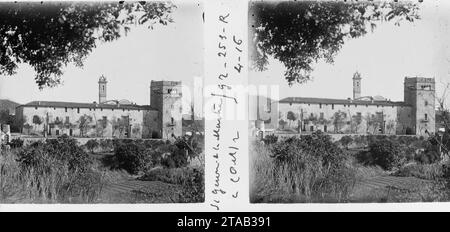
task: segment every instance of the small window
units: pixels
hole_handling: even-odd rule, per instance
[[[77,108],[77,113],[80,113],[80,108]]]
[[[424,104],[426,106],[428,106],[428,101],[425,101]]]
[[[67,107],[65,107],[65,112],[67,112]]]
[[[332,110],[334,110],[334,104],[332,104]]]
[[[319,108],[322,108],[322,104],[319,104]]]
[[[327,132],[327,125],[324,125],[324,132]]]
[[[322,111],[320,114],[320,119],[324,119],[324,113]]]
[[[56,132],[56,136],[59,136],[59,130],[57,128]]]
[[[428,115],[427,114],[424,115],[425,117],[426,122],[428,119]]]
[[[314,131],[314,126],[310,126],[310,130],[311,132]]]
[[[172,126],[174,123],[174,119],[175,118],[171,117],[171,122]]]
[[[271,99],[269,98],[267,98],[266,108],[266,112],[269,113],[271,112]]]

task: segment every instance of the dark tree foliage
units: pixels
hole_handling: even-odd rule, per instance
[[[58,85],[65,66],[72,63],[79,67],[83,67],[83,62],[96,46],[98,42],[108,42],[113,41],[130,31],[132,25],[144,25],[151,29],[156,24],[166,25],[173,20],[168,16],[176,6],[167,2],[132,2],[126,3],[122,2],[101,3],[97,2],[49,2],[41,3],[37,2],[19,3],[0,3],[0,33],[1,37],[0,46],[0,75],[11,75],[15,74],[20,63],[26,63],[32,66],[36,72],[35,80],[40,88]]]
[[[280,61],[286,68],[284,76],[290,85],[297,82],[301,84],[313,78],[309,75],[313,70],[313,66],[317,61],[322,60],[331,63],[347,39],[361,37],[371,30],[375,29],[377,21],[394,21],[397,26],[403,20],[411,22],[419,18],[417,2],[409,2],[353,1],[301,1],[269,2],[255,2],[251,4],[251,12],[249,20],[252,24],[249,39],[251,46],[249,50],[254,69],[261,71],[265,70],[270,56]]]

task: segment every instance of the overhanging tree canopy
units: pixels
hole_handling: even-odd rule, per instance
[[[171,21],[170,14],[176,6],[167,2],[132,2],[128,3],[120,2],[96,3],[90,2],[78,3],[68,2],[64,3],[60,2],[32,3],[0,3],[0,75],[11,75],[15,74],[20,63],[27,63],[35,69],[36,73],[35,79],[37,84],[40,88],[47,86],[54,86],[60,83],[64,66],[72,62],[79,67],[83,67],[83,62],[96,46],[97,41],[106,42],[113,41],[130,31],[132,25],[145,25],[151,30],[155,24],[167,25]]]
[[[312,65],[321,59],[331,64],[335,56],[343,45],[346,39],[359,37],[364,35],[370,30],[374,30],[378,21],[394,21],[397,26],[403,20],[411,22],[419,18],[418,11],[419,3],[409,2],[369,2],[365,1],[361,2],[327,1],[288,1],[286,2],[253,2],[251,8],[250,21],[252,25],[249,35],[250,47],[250,55],[254,69],[262,71],[267,68],[269,55],[278,60],[287,68],[284,75],[289,84],[306,82],[311,79]]]

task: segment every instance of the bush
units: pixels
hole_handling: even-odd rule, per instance
[[[276,143],[271,146],[259,146],[252,156],[258,156],[253,160],[254,164],[255,173],[252,174],[253,180],[251,180],[256,186],[251,187],[256,191],[261,191],[263,195],[274,195],[271,193],[264,193],[266,188],[275,191],[280,195],[295,195],[302,198],[300,201],[309,202],[345,202],[348,198],[351,190],[355,182],[355,171],[348,164],[348,155],[334,143],[332,142],[331,137],[320,132],[314,132],[313,134],[299,138],[292,137]],[[257,194],[252,193],[255,199]]]
[[[272,134],[270,135],[266,135],[263,141],[266,145],[274,144],[278,141],[278,137],[276,135]]]
[[[14,138],[16,139],[12,139],[9,144],[11,147],[12,148],[21,148],[23,146],[24,142],[25,141],[19,138]]]
[[[188,157],[185,151],[182,150],[175,147],[171,147],[170,149],[170,153],[166,156],[162,158],[161,163],[161,165],[167,168],[176,168],[183,167],[187,166],[188,162]]]
[[[353,141],[352,137],[348,135],[346,135],[342,137],[339,141],[342,146],[348,149],[348,147]]]
[[[432,151],[428,150],[427,151],[420,153],[414,156],[414,160],[422,164],[432,164],[437,162],[440,160],[440,156],[438,152],[436,151],[430,150]]]
[[[19,171],[14,180],[21,185],[19,192],[26,193],[28,198],[41,200],[45,202],[90,202],[94,201],[99,195],[103,185],[102,176],[100,172],[95,169],[90,158],[84,150],[77,145],[77,141],[66,136],[62,136],[57,139],[49,139],[44,142],[36,142],[31,145],[18,150],[14,160],[17,164]]]
[[[404,154],[401,152],[399,142],[393,141],[388,138],[382,138],[380,139],[376,139],[372,141],[369,145],[369,152],[373,161],[373,164],[381,167],[386,170],[390,170],[396,167],[400,167],[405,161]]]
[[[129,141],[124,142],[120,142],[116,141],[115,146],[115,155],[118,162],[118,167],[123,169],[132,174],[136,174],[142,171],[144,171],[151,167],[152,163],[152,158],[149,152],[146,150],[144,145],[140,143]]]
[[[201,169],[193,168],[191,174],[186,176],[185,177],[183,183],[181,184],[182,188],[179,198],[179,202],[183,203],[204,202],[205,196],[205,189],[204,174],[204,170],[202,167]]]
[[[88,155],[78,144],[76,140],[64,135],[56,139],[48,139],[44,142],[40,141],[33,143],[31,146],[24,149],[18,154],[20,165],[28,167],[35,167],[42,166],[40,162],[44,162],[46,158],[45,155],[49,155],[48,159],[53,159],[57,162],[61,162],[62,164],[67,165],[70,171],[84,171],[91,165],[92,161]]]
[[[99,146],[103,152],[108,151],[112,151],[114,148],[113,140],[107,139],[101,139],[99,143]]]
[[[164,157],[161,162],[162,165],[168,168],[175,168],[184,167],[188,165],[188,159],[196,158],[203,152],[204,144],[204,135],[199,135],[194,134],[192,135],[187,135],[179,137],[174,141],[173,145],[169,145],[169,146],[165,148],[165,152],[169,153],[170,155]]]
[[[91,139],[87,141],[85,145],[88,150],[91,151],[92,154],[96,148],[99,147],[100,143],[95,139]]]

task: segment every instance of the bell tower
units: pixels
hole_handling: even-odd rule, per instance
[[[353,99],[357,99],[361,97],[361,76],[359,72],[355,72],[353,76]]]
[[[99,86],[99,102],[100,104],[106,102],[107,86],[107,81],[105,76],[103,75],[101,75],[98,82]]]

